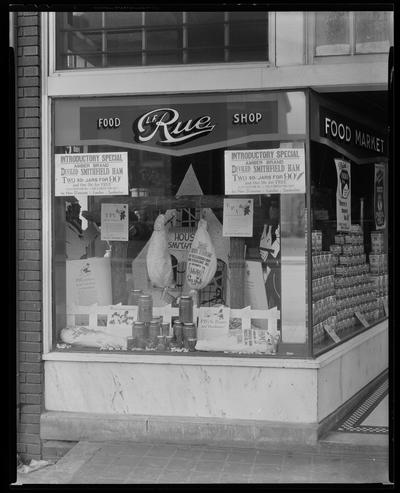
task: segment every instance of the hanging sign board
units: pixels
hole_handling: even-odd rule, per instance
[[[381,163],[375,164],[374,177],[374,212],[375,226],[376,230],[385,229],[386,224],[385,205],[385,165]]]
[[[300,148],[297,149],[279,148],[278,149],[225,151],[225,194],[229,195],[242,194],[274,194],[305,193],[305,158],[304,149]]]
[[[68,154],[55,154],[55,196],[96,195],[128,195],[128,163],[127,152],[114,152],[110,153],[90,153]]]
[[[128,225],[129,221],[128,216],[129,213],[127,204],[115,204],[101,203],[101,241],[128,241]]]
[[[346,232],[350,231],[351,225],[351,183],[350,162],[339,159],[334,159],[337,172],[337,184],[336,201],[337,223],[337,231],[342,231]]]

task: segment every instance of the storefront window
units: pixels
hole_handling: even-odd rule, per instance
[[[350,55],[366,53],[388,53],[390,44],[393,42],[393,16],[392,12],[377,11],[345,12],[336,11],[334,12],[317,12],[315,15],[315,53],[317,56],[336,55]]]
[[[66,69],[174,64],[213,63],[245,61],[268,61],[268,13],[264,12],[61,12],[56,14],[57,50],[57,69]]]
[[[305,355],[307,344],[305,290],[306,268],[305,245],[305,93],[289,92],[190,96],[57,100],[54,104],[53,230],[54,314],[53,348],[57,350],[101,350],[176,353],[206,352],[266,355]]]
[[[312,306],[314,355],[374,325],[388,316],[388,284],[387,179],[386,140],[385,133],[369,126],[361,120],[357,121],[336,110],[331,110],[324,102],[318,108],[314,106],[315,120],[319,119],[319,126],[313,137],[317,142],[311,142],[311,192],[312,214]]]

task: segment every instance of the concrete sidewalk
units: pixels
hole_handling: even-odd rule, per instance
[[[388,460],[385,454],[357,453],[353,451],[332,452],[300,450],[256,449],[217,447],[198,445],[160,444],[125,442],[79,442],[61,459],[55,464],[27,474],[18,474],[17,484],[117,484],[152,483],[162,484],[173,483],[350,483],[379,483],[389,484],[388,467]]]

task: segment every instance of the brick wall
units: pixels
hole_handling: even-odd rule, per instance
[[[24,461],[41,458],[41,445],[39,433],[39,424],[43,401],[43,364],[41,360],[42,348],[41,265],[41,202],[40,129],[40,12],[17,12],[16,17],[17,26],[16,51],[17,144],[17,224],[18,231],[17,246],[17,317],[18,343],[19,401],[20,409],[17,427],[17,451]]]

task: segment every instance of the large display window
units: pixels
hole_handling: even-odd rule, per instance
[[[61,351],[112,351],[153,353],[224,354],[305,356],[308,346],[305,291],[306,279],[306,94],[301,91],[289,92],[79,99],[58,99],[53,103],[53,307],[53,349]]]
[[[387,140],[384,130],[362,118],[332,104],[329,100],[313,95],[311,102],[312,121],[311,164],[311,205],[312,293],[311,297],[313,346],[314,354],[318,354],[378,323],[388,316],[388,290],[389,282],[388,259],[388,203]]]
[[[53,349],[61,351],[112,351],[179,354],[226,354],[290,357],[314,357],[383,320],[388,315],[387,158],[385,133],[369,121],[312,92],[275,92],[55,100],[53,106],[53,315]],[[309,103],[310,141],[306,137],[306,108]]]

